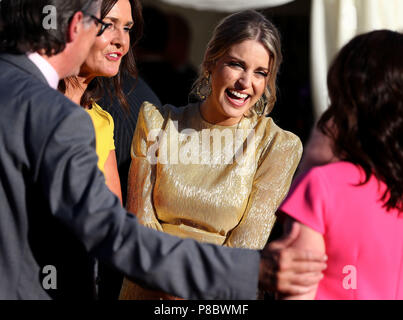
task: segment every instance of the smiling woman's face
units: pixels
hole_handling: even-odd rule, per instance
[[[130,44],[130,37],[129,32],[133,25],[132,12],[129,0],[118,0],[103,20],[106,23],[111,24],[100,37],[97,37],[93,46],[90,51],[89,55],[82,67],[80,72],[80,76],[91,78],[98,76],[111,77],[115,76],[119,71],[122,58],[128,52]]]
[[[211,94],[202,105],[202,113],[208,122],[224,125],[233,125],[239,122],[242,118],[256,103],[264,93],[269,79],[270,53],[261,43],[255,40],[245,40],[243,42],[233,45],[223,57],[218,60],[214,67],[210,70],[211,74]]]

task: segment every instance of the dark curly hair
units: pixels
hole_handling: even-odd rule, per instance
[[[138,74],[133,49],[142,36],[143,32],[143,24],[142,7],[139,0],[129,0],[131,7],[134,26],[130,32],[130,46],[127,54],[122,59],[121,65],[118,74],[112,78],[98,77],[92,80],[83,94],[80,103],[81,106],[87,107],[91,107],[92,102],[97,102],[105,95],[105,91],[112,97],[112,87],[120,103],[127,112],[129,112],[129,106],[125,95],[122,89],[122,83],[124,76],[124,72],[136,78]],[[103,0],[101,8],[101,19],[104,19],[109,12],[118,1],[119,0]],[[64,93],[66,90],[66,84],[68,81],[70,85],[78,85],[76,78],[72,77],[59,82],[59,90]]]
[[[330,100],[330,106],[318,122],[318,128],[325,134],[331,137],[334,142],[334,153],[343,160],[351,162],[362,167],[366,175],[366,179],[360,185],[367,183],[372,175],[386,184],[387,188],[381,199],[388,210],[395,208],[403,211],[403,61],[402,57],[403,47],[403,34],[386,30],[380,30],[358,36],[349,42],[340,52],[333,63],[328,74],[328,85]]]
[[[44,50],[45,54],[49,56],[57,54],[64,50],[67,40],[67,30],[71,19],[76,12],[84,10],[90,14],[97,14],[100,4],[100,0],[3,0],[0,3],[0,51],[9,53],[22,54],[30,51],[35,52],[40,50]],[[52,6],[56,9],[57,19],[57,23],[56,28],[52,28],[48,30],[44,28],[43,23],[46,15],[43,11],[48,6]],[[92,21],[88,17],[87,21]]]

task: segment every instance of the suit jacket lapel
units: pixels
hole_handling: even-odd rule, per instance
[[[9,63],[14,65],[14,66],[19,68],[30,74],[31,74],[46,84],[48,84],[48,83],[45,77],[42,73],[30,59],[24,54],[15,54],[1,53],[0,55],[0,59],[8,62]]]

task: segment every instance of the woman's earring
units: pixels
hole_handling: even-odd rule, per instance
[[[210,74],[207,72],[206,72],[204,77],[203,78],[199,83],[197,86],[196,93],[198,97],[202,100],[205,100],[211,93],[211,89]]]
[[[258,116],[262,116],[264,115],[267,103],[267,99],[265,95],[263,95],[256,103],[254,108]]]

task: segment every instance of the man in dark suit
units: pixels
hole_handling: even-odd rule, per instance
[[[295,251],[286,247],[295,237],[295,233],[287,240],[270,245],[262,251],[234,249],[198,243],[192,240],[182,240],[141,226],[133,215],[128,213],[122,208],[118,199],[107,188],[102,174],[97,167],[97,157],[94,149],[95,139],[91,120],[84,111],[55,90],[59,79],[76,74],[87,55],[96,35],[102,32],[103,23],[99,19],[100,2],[96,0],[1,0],[0,5],[0,112],[0,299],[40,299],[78,297],[82,289],[80,281],[74,281],[74,272],[77,279],[87,270],[80,264],[88,253],[113,266],[122,273],[145,286],[187,298],[254,299],[258,285],[263,289],[279,288],[283,291],[298,294],[310,289],[306,284],[315,284],[324,265],[323,258],[312,253]],[[316,272],[315,276],[301,277],[300,272]]]

